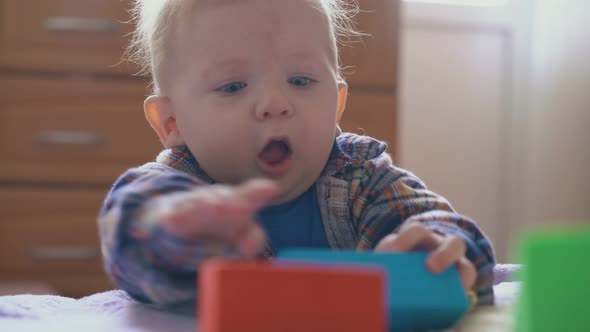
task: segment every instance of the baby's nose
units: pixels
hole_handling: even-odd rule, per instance
[[[259,112],[257,112],[257,117],[262,120],[267,119],[269,119],[275,117],[283,117],[287,118],[292,116],[293,111],[289,108],[285,108],[287,109],[270,109],[262,110]]]
[[[262,120],[266,120],[274,118],[289,118],[293,116],[294,112],[294,108],[292,104],[288,101],[286,97],[280,94],[275,94],[267,99],[260,103],[256,109],[256,115],[257,119]]]

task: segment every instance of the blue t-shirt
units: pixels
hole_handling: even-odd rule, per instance
[[[318,203],[316,186],[314,184],[305,192],[296,198],[285,203],[265,208],[258,215],[258,219],[265,230],[269,239],[271,247],[275,253],[283,249],[290,248],[330,248],[322,221],[320,208]]]

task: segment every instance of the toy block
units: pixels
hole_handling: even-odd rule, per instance
[[[531,234],[521,243],[520,251],[523,267],[521,274],[522,287],[517,309],[516,326],[518,332],[571,331],[590,331],[590,228],[577,230],[544,231],[537,233]]]
[[[360,270],[348,267],[291,266],[287,264],[276,266],[269,263],[237,262],[218,260],[212,260],[204,263],[199,271],[197,316],[199,332],[314,332],[336,331],[343,332],[383,332],[386,328],[386,322],[383,272],[378,269]]]
[[[389,331],[421,330],[442,329],[451,327],[467,312],[469,304],[457,270],[454,266],[436,275],[427,270],[426,263],[427,253],[418,252],[406,253],[379,253],[371,252],[297,249],[291,249],[279,253],[276,263],[287,262],[300,262],[328,264],[380,267],[386,272],[386,309],[388,313]]]

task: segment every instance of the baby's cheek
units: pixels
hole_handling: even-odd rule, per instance
[[[224,147],[218,145],[214,148],[206,152],[206,165],[203,165],[207,173],[216,180],[224,183],[235,184],[239,184],[247,180],[258,176],[255,169],[255,158],[251,153],[247,153],[247,149],[241,149],[239,144],[231,144]]]

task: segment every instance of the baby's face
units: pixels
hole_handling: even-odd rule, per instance
[[[175,62],[171,71],[171,92],[169,96],[180,134],[205,171],[218,182],[236,184],[255,177],[271,178],[277,180],[283,189],[281,197],[272,203],[280,203],[291,199],[302,193],[318,178],[329,156],[336,132],[339,87],[344,87],[337,81],[337,60],[332,44],[327,18],[307,0],[246,0],[200,9],[182,25],[175,41]]]

